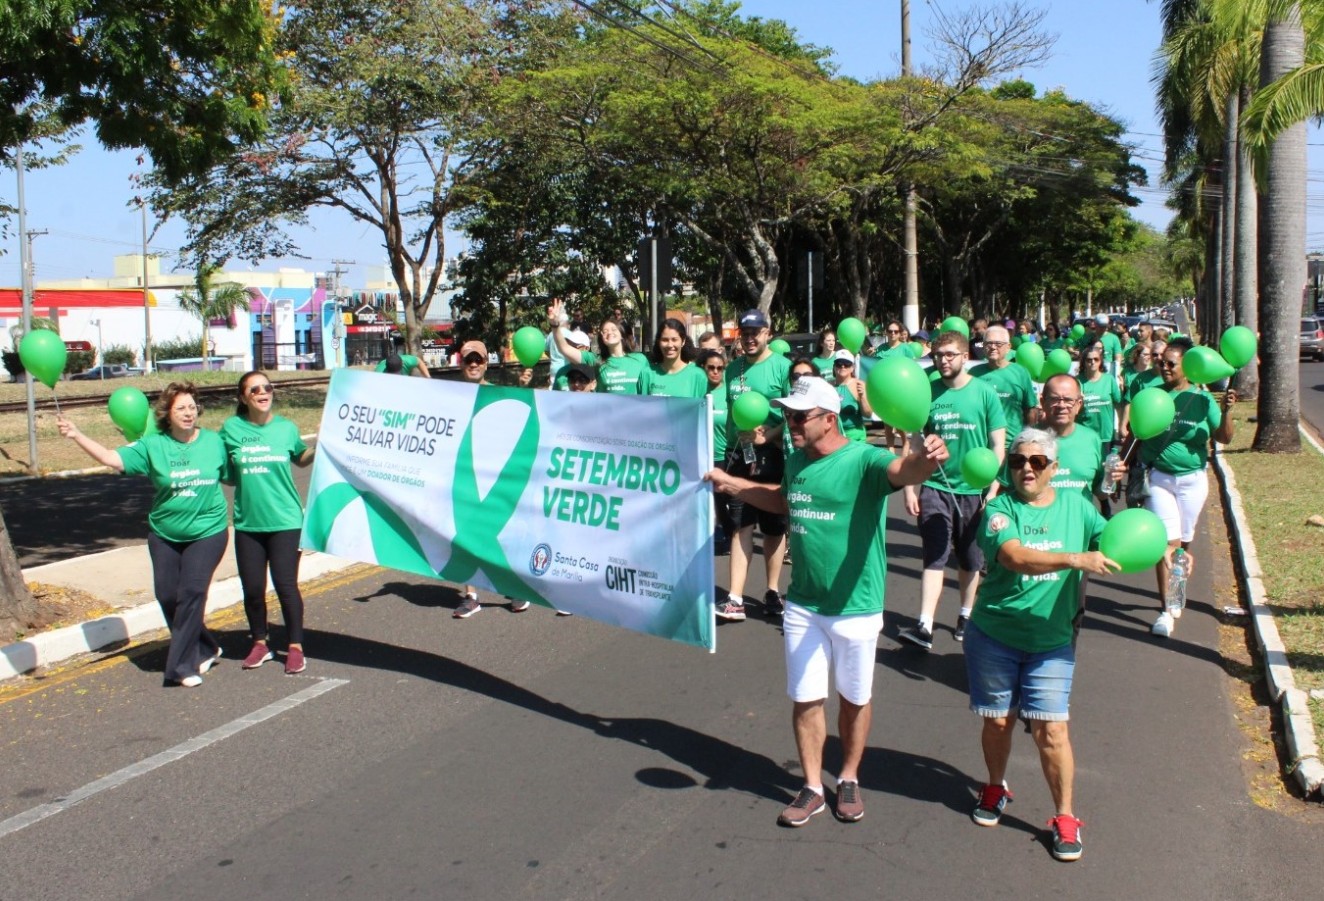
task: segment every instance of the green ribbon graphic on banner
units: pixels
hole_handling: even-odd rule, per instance
[[[547,604],[546,600],[512,572],[499,543],[499,537],[513,515],[529,483],[537,454],[540,434],[539,419],[533,401],[533,392],[523,389],[479,385],[472,417],[462,438],[455,467],[452,497],[455,534],[450,559],[439,575],[444,579],[462,584],[481,569],[497,591],[510,597],[525,598]],[[486,497],[480,497],[474,451],[474,422],[484,408],[501,401],[513,401],[528,407],[529,415],[508,459]]]
[[[436,575],[416,538],[406,523],[379,497],[371,493],[361,493],[350,484],[342,482],[328,487],[317,495],[307,514],[305,529],[312,546],[323,548],[336,519],[349,504],[361,497],[364,502],[376,561],[382,566],[429,576]]]

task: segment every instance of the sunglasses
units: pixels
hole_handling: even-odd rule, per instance
[[[885,330],[887,334],[900,334],[900,329],[889,329]]]
[[[260,384],[251,386],[247,390],[247,394],[254,396],[259,395],[271,394],[274,390],[274,386],[270,384]]]
[[[1178,366],[1180,361],[1174,361],[1164,360],[1160,359],[1156,364],[1158,368],[1167,369],[1174,369]]]
[[[1021,470],[1028,462],[1035,472],[1041,472],[1054,462],[1045,455],[1040,454],[1030,455],[1018,454],[1014,453],[1008,456],[1008,465],[1011,470]]]
[[[727,368],[723,365],[718,364],[716,365],[705,365],[704,368],[707,371],[711,371],[720,372]]]
[[[465,365],[475,365],[485,363],[487,362],[486,358],[476,353],[475,354],[471,354],[465,357],[463,361]]]
[[[785,418],[787,422],[793,425],[800,426],[810,420],[826,415],[824,412],[816,412],[785,410]]]

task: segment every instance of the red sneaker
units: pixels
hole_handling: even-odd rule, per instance
[[[285,675],[292,675],[302,673],[306,668],[306,663],[304,655],[301,649],[292,647],[288,650],[285,665]]]

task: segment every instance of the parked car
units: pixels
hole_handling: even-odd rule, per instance
[[[132,374],[127,364],[105,364],[70,376],[70,380],[97,380],[128,377]]]
[[[1315,317],[1302,317],[1299,338],[1299,357],[1311,358],[1317,361],[1324,361],[1324,321]]]

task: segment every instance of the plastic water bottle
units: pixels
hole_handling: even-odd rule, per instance
[[[1102,493],[1106,496],[1111,497],[1116,495],[1119,485],[1114,476],[1121,462],[1121,458],[1116,448],[1113,448],[1104,462],[1103,467],[1103,476]]]
[[[1183,549],[1178,548],[1173,557],[1172,565],[1167,583],[1166,602],[1169,613],[1179,615],[1185,604],[1185,598],[1187,575],[1187,564],[1186,555]]]

